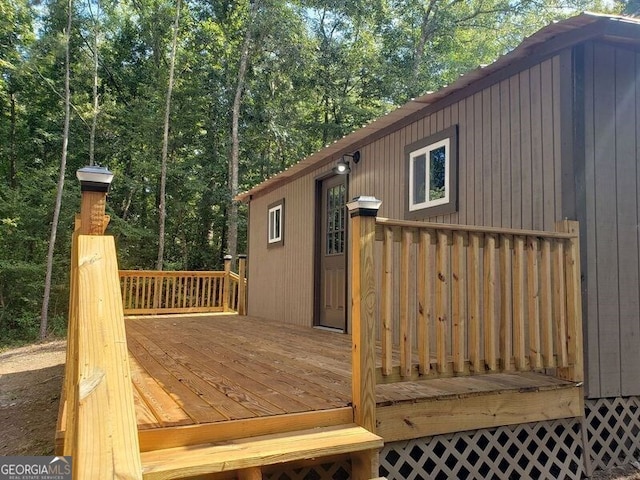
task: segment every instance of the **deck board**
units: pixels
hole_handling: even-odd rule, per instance
[[[317,329],[281,324],[257,318],[232,315],[201,315],[173,317],[129,317],[126,321],[139,430],[205,425],[221,422],[268,419],[276,416],[299,415],[308,412],[337,411],[350,405],[351,390],[350,367],[351,343],[349,336]],[[376,387],[378,408],[431,399],[457,399],[490,393],[551,390],[568,387],[568,383],[541,373],[507,373],[422,380],[380,385]],[[394,366],[399,360],[398,354],[394,354]]]

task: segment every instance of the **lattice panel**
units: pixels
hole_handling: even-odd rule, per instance
[[[351,467],[349,461],[346,460],[338,463],[330,463],[305,467],[296,469],[287,468],[285,464],[281,469],[273,470],[265,474],[265,480],[348,480],[350,477]]]
[[[381,468],[379,472],[390,480],[404,480],[489,479],[533,478],[538,479],[581,479],[584,470],[582,458],[582,437],[578,418],[551,421],[457,433],[388,444],[383,448],[380,458]]]
[[[613,466],[625,464],[640,458],[640,397],[629,397],[592,400],[585,400],[585,411],[592,465],[594,469],[604,469]]]

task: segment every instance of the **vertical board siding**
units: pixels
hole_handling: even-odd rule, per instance
[[[616,49],[616,136],[617,226],[619,239],[618,246],[619,269],[620,333],[621,368],[621,395],[635,395],[640,393],[640,357],[638,349],[640,339],[639,318],[640,311],[638,287],[639,283],[638,272],[638,240],[637,175],[636,148],[636,92],[635,61],[637,53],[621,49]]]
[[[454,125],[458,124],[458,208],[455,213],[424,219],[439,222],[546,230],[555,230],[556,212],[561,211],[560,191],[547,181],[560,176],[560,136],[558,132],[547,139],[548,129],[557,129],[552,120],[559,109],[559,90],[553,81],[560,76],[560,57],[554,57],[537,66],[525,70],[418,119],[412,123],[359,148],[362,160],[351,169],[348,199],[360,195],[375,195],[383,201],[379,216],[404,219],[406,189],[405,146]],[[329,164],[265,194],[252,198],[250,212],[249,313],[296,324],[311,325],[313,320],[315,179],[333,167]],[[285,238],[283,247],[266,249],[267,205],[285,197]],[[397,300],[392,306],[394,326],[399,321]],[[395,269],[392,282],[399,282],[399,272]],[[392,261],[397,266],[401,258],[394,253]],[[415,311],[408,320],[415,322]]]
[[[315,178],[331,169],[331,165],[322,168],[251,201],[250,210],[250,222],[248,274],[249,283],[248,313],[292,324],[308,326],[313,325],[314,293],[314,243],[315,221],[313,213],[315,202]],[[267,206],[281,198],[285,198],[284,225],[284,243],[282,247],[267,248]]]
[[[439,132],[453,125],[459,125],[458,150],[458,211],[452,214],[423,218],[429,221],[543,230],[553,230],[561,208],[561,192],[556,186],[556,178],[560,179],[560,144],[559,122],[555,122],[560,110],[560,57],[556,56],[421,118],[403,128],[393,132],[360,149],[363,160],[352,170],[349,197],[361,195],[375,195],[383,201],[380,216],[392,218],[404,218],[406,187],[405,146]]]
[[[585,47],[585,174],[586,246],[588,253],[586,264],[587,290],[587,340],[588,394],[592,397],[606,397],[640,395],[640,350],[637,345],[640,339],[639,260],[638,202],[640,193],[637,163],[637,154],[639,131],[637,111],[639,102],[637,78],[640,61],[640,55],[633,51],[604,44],[594,43]]]
[[[600,368],[598,310],[597,253],[595,211],[595,186],[594,163],[595,150],[594,99],[594,68],[593,45],[587,43],[585,47],[584,70],[584,80],[585,152],[584,167],[585,185],[584,208],[585,228],[586,236],[583,247],[586,251],[586,263],[583,274],[587,280],[585,317],[587,326],[586,347],[587,396],[592,397],[599,397],[601,392],[600,379]]]

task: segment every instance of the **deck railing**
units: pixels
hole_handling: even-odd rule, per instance
[[[239,260],[239,273],[231,272],[230,260],[225,260],[225,271],[169,271],[123,270],[119,272],[124,311],[125,315],[140,314],[199,313],[210,312],[236,312],[246,315],[246,280],[244,276],[246,257],[242,256]]]
[[[528,231],[391,220],[377,218],[375,230],[382,254],[380,286],[380,337],[383,353],[377,381],[392,381],[420,376],[465,375],[494,372],[558,369],[559,375],[577,381],[582,381],[580,285],[577,222],[561,221],[556,232]],[[400,348],[399,366],[393,365],[392,350],[394,345]]]
[[[470,375],[505,371],[540,370],[577,383],[583,381],[581,287],[578,223],[570,221],[558,222],[556,232],[547,232],[415,222],[376,218],[380,202],[372,197],[359,197],[347,204],[351,217],[351,250],[352,398],[355,423],[374,432],[376,427],[376,383],[438,377],[444,375]],[[379,337],[382,345],[381,368],[376,368],[376,342]],[[395,361],[392,354],[394,343],[399,346],[400,359]],[[375,461],[372,456],[363,461]]]

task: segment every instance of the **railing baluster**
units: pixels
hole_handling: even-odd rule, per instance
[[[147,288],[148,286],[147,295],[147,304],[148,308],[153,308],[155,307],[154,303],[155,285],[155,281],[157,277],[153,276],[149,276],[147,280],[148,283]]]
[[[493,234],[486,234],[484,246],[484,320],[483,324],[484,328],[484,352],[486,367],[491,371],[497,370],[495,331],[496,327],[496,283],[495,246],[496,242]]]
[[[393,265],[392,257],[393,237],[393,230],[389,227],[385,227],[384,232],[382,258],[381,307],[381,318],[382,322],[381,333],[382,361],[382,371],[383,375],[387,375],[391,374],[392,368],[392,306],[393,299],[392,295]]]
[[[448,318],[449,296],[449,270],[450,266],[449,259],[449,237],[447,232],[440,231],[437,233],[436,266],[437,277],[435,281],[435,303],[436,325],[436,356],[437,370],[441,373],[447,371],[447,356],[446,339]]]
[[[566,297],[565,281],[564,262],[564,241],[555,241],[553,247],[553,275],[554,317],[556,324],[556,341],[557,367],[568,367],[567,337]]]
[[[133,289],[134,281],[134,277],[128,277],[129,285],[129,293],[126,305],[128,309],[129,308],[134,308],[134,298]]]
[[[412,364],[412,343],[410,326],[409,309],[410,300],[409,291],[410,265],[410,251],[412,240],[412,232],[408,229],[402,229],[401,233],[402,237],[401,246],[400,289],[400,372],[402,377],[410,377]]]
[[[163,278],[156,274],[153,279],[152,286],[152,304],[154,309],[158,309],[160,306],[161,292],[162,282]]]
[[[224,285],[226,281],[223,276],[222,278],[217,279],[218,294],[217,295],[217,307],[224,308]]]
[[[500,237],[499,243],[500,251],[499,255],[500,271],[500,343],[499,357],[501,360],[501,367],[503,371],[508,371],[512,370],[512,366],[511,361],[513,349],[513,333],[514,328],[513,324],[514,318],[512,291],[512,240],[509,236],[505,235]]]
[[[460,232],[454,232],[453,237],[452,282],[452,313],[453,335],[452,344],[453,356],[453,371],[457,373],[464,372],[465,368],[466,305],[465,302],[465,291],[466,285],[464,235]]]
[[[142,308],[140,302],[142,294],[142,288],[140,288],[144,285],[141,285],[141,276],[136,276],[136,295],[135,308],[137,309]]]
[[[532,237],[527,237],[527,254],[528,258],[527,265],[528,311],[529,309],[529,350],[530,368],[535,369],[539,369],[543,367],[540,332],[540,293],[539,272],[540,266],[538,260],[538,242],[536,238]]]
[[[468,293],[469,315],[469,354],[470,362],[475,372],[480,372],[484,370],[484,366],[481,361],[480,318],[480,236],[476,233],[469,233],[469,240],[470,251],[468,257]]]
[[[515,366],[517,370],[525,370],[527,367],[526,363],[525,328],[526,321],[525,316],[525,270],[524,239],[521,235],[514,238],[513,263],[513,334]]]
[[[171,291],[172,291],[171,295],[171,299],[170,308],[175,308],[176,304],[176,290],[177,278],[173,276],[171,284]]]
[[[541,329],[541,347],[543,360],[545,368],[551,368],[555,367],[554,351],[553,346],[553,329],[552,325],[553,319],[552,296],[551,256],[551,244],[549,239],[543,239],[541,242],[541,262],[540,295]]]
[[[432,242],[431,232],[429,230],[421,229],[419,235],[419,250],[417,287],[418,303],[417,326],[417,344],[419,363],[419,373],[427,376],[430,372],[430,335],[431,321],[433,314],[432,294],[433,290],[433,274],[434,270],[432,262],[431,248]]]

